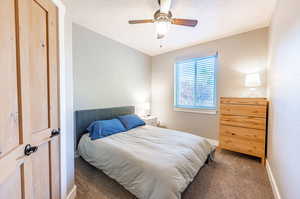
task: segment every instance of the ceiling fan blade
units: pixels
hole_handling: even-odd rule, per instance
[[[159,0],[160,6],[160,12],[163,13],[168,14],[170,10],[171,6],[171,0]]]
[[[198,24],[198,20],[183,19],[179,19],[175,18],[173,19],[172,20],[172,24],[186,26],[194,27]]]
[[[145,20],[129,20],[128,23],[131,24],[135,24],[148,23],[152,23],[155,21],[152,19],[147,19]]]

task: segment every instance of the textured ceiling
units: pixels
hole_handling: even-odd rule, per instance
[[[128,19],[149,19],[153,18],[153,14],[159,7],[156,0],[68,0],[68,11],[73,21],[105,36],[152,56],[173,50],[232,35],[267,26],[269,25],[276,2],[276,0],[173,0],[171,10],[174,16],[178,18],[185,18],[198,19],[200,24],[195,28],[172,25],[168,34],[163,40],[156,40],[154,24],[150,24],[128,25]]]

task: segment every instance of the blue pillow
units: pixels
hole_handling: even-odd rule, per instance
[[[91,140],[95,140],[97,139],[106,137],[117,133],[126,131],[126,130],[122,124],[118,119],[114,119],[110,120],[101,120],[93,122],[87,129],[89,131]]]
[[[128,130],[135,128],[139,126],[145,125],[145,122],[138,117],[137,115],[133,114],[132,115],[128,115],[120,116],[118,118],[122,123],[125,127],[127,131]]]

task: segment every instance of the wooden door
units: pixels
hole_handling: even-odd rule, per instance
[[[12,199],[21,198],[23,193],[22,186],[22,181],[24,177],[24,164],[23,151],[25,146],[22,141],[22,132],[19,119],[20,113],[20,107],[18,103],[19,99],[18,65],[17,60],[17,49],[16,26],[16,21],[15,2],[10,0],[0,0],[0,76],[0,129],[0,198],[10,198]]]
[[[0,198],[19,199],[60,199],[60,154],[58,128],[59,130],[59,93],[58,52],[57,21],[57,9],[51,0],[0,0],[0,97],[1,108],[0,115]],[[27,153],[25,154],[25,147],[27,147]]]

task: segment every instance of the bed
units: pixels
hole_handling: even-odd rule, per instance
[[[118,107],[116,108],[90,110],[80,111],[76,112],[76,138],[78,145],[78,152],[81,157],[90,164],[99,169],[122,185],[139,199],[180,199],[183,192],[214,151],[214,147],[204,138],[183,132],[160,128],[152,126],[143,126],[132,129],[126,132],[116,134],[103,138],[92,141],[89,136],[85,131],[86,127],[92,122],[96,120],[111,119],[117,117],[115,116],[130,114],[134,113],[134,107]]]

